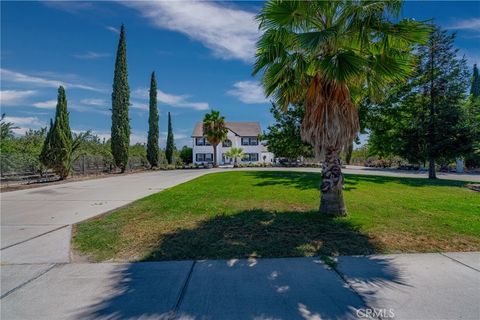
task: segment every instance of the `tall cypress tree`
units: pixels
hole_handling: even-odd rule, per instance
[[[151,78],[150,89],[149,114],[149,127],[147,145],[147,158],[152,168],[158,166],[159,150],[158,145],[159,133],[159,129],[158,124],[159,118],[157,106],[157,86],[156,81],[155,72],[152,72]]]
[[[40,161],[45,167],[50,168],[52,167],[53,161],[51,149],[51,145],[50,140],[51,142],[51,137],[54,125],[53,121],[54,120],[50,119],[50,126],[43,144],[41,152],[39,156]]]
[[[124,25],[122,24],[120,33],[120,37],[118,45],[115,65],[112,96],[112,116],[111,139],[111,147],[115,165],[120,168],[122,173],[125,171],[128,162],[130,138],[130,130],[128,113],[130,92],[128,82],[125,32]]]
[[[474,64],[472,81],[470,93],[474,98],[476,98],[480,96],[480,79],[477,66],[478,65]]]
[[[58,93],[55,120],[54,122],[50,121],[50,128],[44,143],[40,157],[40,159],[44,165],[52,169],[55,173],[59,175],[62,180],[66,178],[70,171],[72,162],[73,140],[69,124],[69,115],[67,109],[67,103],[65,91],[63,86],[59,86]]]
[[[168,116],[168,132],[167,137],[166,148],[165,153],[168,164],[172,164],[173,162],[173,155],[175,147],[174,144],[174,138],[171,121],[171,116],[169,111]]]

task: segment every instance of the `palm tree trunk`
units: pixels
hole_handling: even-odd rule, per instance
[[[343,197],[343,176],[341,170],[341,166],[339,154],[340,154],[340,150],[335,148],[327,148],[325,156],[325,160],[322,166],[322,179],[321,188],[320,213],[335,216],[345,216],[347,213]]]
[[[214,153],[214,160],[213,167],[217,167],[218,166],[217,161],[217,145],[213,145]]]

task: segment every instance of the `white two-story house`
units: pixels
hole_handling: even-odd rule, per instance
[[[259,141],[258,137],[261,133],[261,128],[259,122],[226,122],[226,127],[228,128],[227,139],[217,146],[217,160],[220,165],[233,164],[233,160],[226,156],[225,154],[231,147],[242,148],[244,155],[243,159],[239,159],[239,163],[271,163],[274,159],[274,155],[268,151],[266,146]],[[198,122],[195,127],[192,134],[193,142],[193,162],[199,164],[212,163],[214,158],[213,155],[214,150],[203,135],[203,130],[202,123]]]

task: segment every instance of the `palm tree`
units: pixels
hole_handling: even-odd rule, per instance
[[[359,130],[359,123],[356,104],[360,92],[367,91],[374,98],[380,98],[383,88],[390,83],[397,81],[404,81],[412,72],[414,63],[411,52],[412,46],[427,40],[430,29],[422,23],[410,20],[402,20],[396,23],[387,20],[389,16],[396,17],[400,11],[401,1],[362,1],[358,0],[322,1],[268,1],[257,18],[263,33],[257,44],[257,51],[253,74],[263,71],[262,83],[267,96],[271,96],[285,111],[289,104],[298,104],[303,102],[305,113],[301,129],[302,139],[313,146],[318,157],[323,157],[320,210],[321,214],[346,215],[342,191],[344,178],[342,174],[339,155],[342,148],[355,138]]]
[[[225,155],[233,159],[234,161],[234,167],[238,167],[237,162],[238,159],[243,157],[244,155],[243,150],[242,148],[238,148],[232,147],[230,150],[225,153]]]
[[[14,129],[19,129],[19,127],[15,126],[14,123],[5,121],[6,115],[4,112],[0,117],[0,140],[4,141],[3,140],[14,137]]]
[[[217,158],[217,147],[219,143],[225,140],[227,136],[228,130],[225,124],[225,118],[220,115],[219,111],[212,110],[210,113],[205,114],[203,121],[203,134],[211,145],[213,146],[214,152],[214,167],[218,167]]]

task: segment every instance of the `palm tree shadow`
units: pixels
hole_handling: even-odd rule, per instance
[[[202,221],[192,228],[178,230],[158,239],[158,245],[139,261],[182,260],[176,261],[128,264],[114,272],[114,284],[110,291],[116,293],[78,313],[78,317],[83,319],[114,318],[147,318],[164,319],[171,318],[186,319],[221,318],[228,314],[231,319],[260,318],[266,319],[301,318],[343,319],[355,317],[355,310],[367,307],[362,299],[332,270],[328,270],[317,256],[334,255],[371,254],[380,250],[367,235],[363,234],[345,219],[320,216],[317,212],[275,212],[260,210],[247,210],[234,215],[221,215]],[[401,271],[387,259],[367,256],[369,271],[366,276],[356,275],[363,282],[383,286],[405,285]],[[289,259],[257,259],[272,257],[296,257],[311,256],[311,258]],[[373,293],[367,299],[372,302],[375,298]],[[169,271],[160,270],[164,263]],[[188,263],[195,266],[189,271]],[[229,260],[210,260],[220,258]]]
[[[327,256],[362,254],[372,254],[378,251],[376,247],[368,236],[362,233],[354,226],[345,219],[319,215],[317,211],[301,212],[278,212],[257,209],[243,211],[233,215],[219,215],[203,221],[190,229],[181,229],[157,240],[160,244],[157,248],[153,248],[141,261],[197,259],[219,259],[259,257],[263,258],[278,257],[291,257],[329,255]]]

